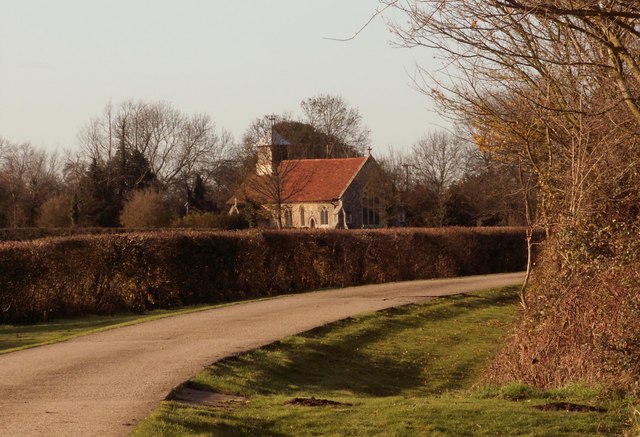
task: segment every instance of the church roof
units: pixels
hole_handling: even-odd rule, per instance
[[[287,171],[287,167],[290,166],[288,173],[284,179],[283,190],[287,202],[303,202],[328,201],[339,198],[349,185],[367,159],[359,156],[358,158],[327,159],[312,159],[283,161],[279,166],[283,173]]]
[[[245,192],[247,196],[269,203],[269,198],[273,198],[276,190],[275,186],[277,182],[273,179],[280,178],[282,186],[282,193],[281,198],[283,203],[308,203],[330,201],[340,198],[362,167],[368,158],[363,156],[355,158],[283,160],[278,167],[277,176],[255,176],[245,183]]]

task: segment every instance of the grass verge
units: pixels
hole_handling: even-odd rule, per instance
[[[181,435],[358,436],[383,435],[406,436],[459,436],[463,435],[558,436],[621,435],[629,425],[631,402],[597,387],[576,387],[544,392],[516,384],[505,387],[477,386],[482,370],[509,331],[515,318],[517,294],[513,288],[439,299],[420,305],[414,305],[341,321],[284,340],[254,351],[222,360],[193,378],[188,385],[203,390],[245,396],[249,401],[243,406],[214,408],[165,400],[154,413],[135,428],[133,436]],[[533,407],[550,403],[575,403],[595,410],[586,412],[544,411]],[[312,398],[334,401],[341,404],[319,407],[290,405],[292,398]]]
[[[136,324],[167,317],[215,308],[224,305],[202,305],[181,308],[176,310],[154,310],[139,314],[132,313],[103,316],[88,316],[77,318],[56,320],[49,322],[26,325],[0,325],[0,354],[6,353],[28,348],[65,341],[69,339],[102,331]],[[231,305],[236,303],[225,304]]]

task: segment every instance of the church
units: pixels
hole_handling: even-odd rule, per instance
[[[285,228],[303,228],[344,229],[375,228],[383,226],[380,191],[382,172],[378,164],[372,156],[328,159],[287,159],[290,143],[272,128],[271,133],[257,146],[258,154],[255,174],[248,177],[233,197],[227,202],[230,206],[229,214],[237,214],[250,205],[258,205],[263,211],[269,226]]]

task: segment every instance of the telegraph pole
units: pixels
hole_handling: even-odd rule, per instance
[[[408,191],[409,183],[409,164],[405,163],[406,164],[402,164],[402,166],[405,170],[405,191]]]

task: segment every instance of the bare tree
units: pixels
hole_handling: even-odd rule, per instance
[[[411,23],[407,26],[392,25],[403,45],[439,48],[449,64],[451,76],[433,77],[425,72],[423,90],[433,96],[448,114],[472,127],[479,144],[508,159],[526,166],[535,174],[540,190],[540,203],[545,226],[552,227],[559,223],[575,224],[595,213],[610,215],[616,204],[604,194],[611,181],[629,181],[639,161],[632,152],[637,144],[636,133],[638,129],[637,104],[629,95],[640,87],[636,71],[640,54],[636,28],[638,2],[558,2],[478,1],[432,1],[420,2],[393,2],[394,7],[404,10]],[[611,166],[612,160],[620,163],[619,167]],[[621,155],[631,159],[620,162]]]
[[[47,198],[55,194],[59,188],[58,162],[56,153],[48,154],[44,151],[36,149],[28,143],[14,144],[2,139],[0,151],[0,184],[6,191],[8,215],[8,225],[12,227],[34,226],[40,207]]]
[[[471,149],[465,163],[465,173],[462,179],[454,185],[454,191],[468,200],[470,210],[473,215],[473,223],[482,226],[512,226],[525,224],[525,209],[523,203],[523,197],[519,180],[519,169],[516,163],[501,159],[490,151],[475,149]],[[535,200],[534,192],[532,192],[532,200]],[[535,211],[535,201],[532,205]]]
[[[446,217],[446,204],[448,199],[449,187],[463,175],[466,156],[466,148],[461,138],[443,131],[436,131],[425,134],[412,148],[412,160],[417,178],[431,191],[436,202],[434,214],[436,226],[444,226]]]
[[[301,102],[301,107],[308,123],[327,137],[326,157],[347,157],[356,154],[363,155],[370,141],[370,130],[363,124],[362,117],[357,109],[350,107],[342,97],[322,94],[308,99]]]
[[[148,160],[150,170],[162,185],[169,187],[185,180],[197,173],[206,174],[212,166],[224,158],[232,140],[229,133],[223,131],[219,134],[209,116],[202,114],[187,116],[165,102],[153,103],[126,101],[115,109],[111,104],[107,105],[102,116],[93,119],[82,129],[79,136],[85,155],[89,158],[104,162],[111,160],[121,148],[137,152]]]
[[[233,140],[230,134],[224,130],[217,131],[215,125],[206,114],[187,115],[165,102],[126,101],[117,106],[108,103],[102,115],[91,120],[79,133],[87,170],[94,185],[100,185],[84,196],[95,199],[91,203],[93,212],[91,221],[114,226],[117,222],[118,212],[126,200],[127,193],[133,189],[142,189],[152,184],[162,191],[164,196],[171,199],[172,208],[177,214],[191,197],[197,183],[208,186],[219,183],[222,169],[227,163]]]
[[[510,347],[511,354],[505,354],[498,372],[509,369],[511,378],[538,384],[565,384],[576,379],[600,381],[613,377],[610,369],[619,374],[618,363],[637,362],[637,351],[613,347],[637,336],[637,308],[623,314],[619,325],[634,331],[611,333],[609,342],[601,342],[597,327],[608,326],[610,313],[591,311],[598,305],[587,297],[597,295],[612,282],[608,304],[616,308],[631,306],[626,300],[638,291],[627,279],[628,273],[637,271],[640,209],[639,137],[640,125],[640,2],[611,0],[433,0],[417,1],[385,1],[403,14],[408,23],[390,23],[403,46],[436,48],[443,61],[445,70],[431,74],[423,70],[418,82],[422,90],[436,99],[445,113],[470,127],[478,146],[518,168],[524,195],[534,183],[539,222],[549,231],[542,265],[533,296],[521,295],[524,311]],[[526,215],[530,226],[538,220],[525,196]],[[580,314],[598,314],[599,319],[575,317]],[[637,381],[637,366],[629,370]]]
[[[277,129],[278,124],[282,119],[273,115],[257,119],[249,128],[245,136],[245,150],[250,151],[255,151],[255,159],[248,161],[256,167],[251,168],[241,187],[241,196],[245,202],[251,202],[267,210],[271,218],[279,229],[283,227],[283,217],[286,205],[300,193],[308,183],[312,174],[302,168],[300,160],[288,159],[290,142],[281,136]]]

